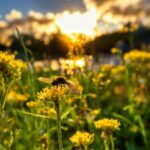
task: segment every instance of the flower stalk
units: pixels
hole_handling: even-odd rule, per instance
[[[112,134],[110,136],[111,148],[111,150],[114,150],[114,140]]]
[[[58,100],[58,98],[55,102],[56,111],[57,117],[56,124],[57,122],[57,128],[58,140],[59,146],[59,150],[63,150],[62,138],[61,125],[61,113],[60,104]]]
[[[104,142],[104,148],[105,150],[109,150],[109,147],[107,139],[105,139]]]
[[[7,95],[11,86],[13,83],[13,81],[11,81],[8,85],[6,89],[4,97],[1,108],[2,112],[4,109],[7,97]]]

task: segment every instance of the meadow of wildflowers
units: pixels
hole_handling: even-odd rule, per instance
[[[45,66],[45,61],[39,61],[31,62],[26,54],[26,61],[16,59],[16,56],[8,51],[0,51],[0,150],[75,150],[148,150],[150,143],[150,112],[149,108],[150,102],[150,96],[149,92],[150,88],[150,52],[145,50],[132,50],[128,53],[122,54],[119,50],[114,48],[112,51],[112,55],[116,55],[120,60],[120,64],[115,65],[111,64],[100,64],[96,71],[93,66],[92,56],[84,56],[83,54],[70,52],[68,59],[61,59],[59,64],[50,65],[52,61],[48,59]]]

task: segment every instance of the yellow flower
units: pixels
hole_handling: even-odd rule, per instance
[[[146,100],[146,96],[142,93],[140,93],[136,95],[135,98],[135,102],[138,104],[144,103]]]
[[[47,108],[49,109],[41,109],[39,110],[40,114],[48,115],[51,116],[49,115],[53,116],[56,116],[56,112],[55,109],[51,108]]]
[[[92,79],[95,85],[101,87],[105,85],[107,85],[112,81],[107,77],[106,76],[106,75],[100,72],[99,74],[98,74]]]
[[[126,62],[141,61],[147,61],[145,60],[149,61],[150,59],[150,52],[135,50],[133,50],[129,52],[124,55],[124,59]]]
[[[20,77],[21,72],[22,70],[27,68],[26,62],[25,64],[24,62],[20,60],[16,60],[15,57],[15,55],[13,54],[11,54],[6,51],[4,52],[0,51],[0,73],[2,73],[5,78],[11,78],[15,79],[19,77]]]
[[[37,101],[30,101],[26,103],[27,107],[31,108],[40,106],[40,103]]]
[[[102,73],[99,73],[98,76],[99,79],[102,79],[106,76]]]
[[[96,109],[91,111],[91,115],[95,115],[94,116],[100,113],[101,109]]]
[[[113,75],[117,75],[123,73],[125,70],[125,66],[121,65],[114,67],[111,71]]]
[[[111,51],[112,54],[116,54],[121,52],[120,49],[116,48],[112,48]]]
[[[106,72],[112,71],[111,70],[113,67],[113,65],[109,64],[102,64],[101,67],[101,71],[105,71],[103,72],[107,71]]]
[[[132,125],[129,129],[131,132],[136,133],[138,131],[138,127],[136,125]]]
[[[29,96],[28,94],[24,94],[18,93],[15,91],[11,90],[8,94],[7,99],[7,101],[12,102],[23,102],[27,100]]]
[[[57,100],[61,97],[62,97],[69,92],[68,87],[66,86],[60,86],[62,85],[59,86],[55,87],[57,86],[53,86],[50,88],[45,88],[41,91],[37,93],[37,98],[40,100],[50,100],[55,101],[57,98]]]
[[[94,122],[95,127],[98,129],[100,129],[104,131],[109,132],[110,130],[110,132],[114,131],[119,128],[120,124],[121,123],[117,120],[115,119],[111,119],[105,118]]]
[[[94,134],[91,134],[87,132],[84,131],[80,132],[82,131],[77,131],[74,135],[69,138],[72,143],[76,146],[85,146],[86,144],[86,146],[92,143],[94,138]]]
[[[91,110],[86,116],[86,117],[89,122],[93,122],[94,118],[101,112],[101,109],[94,109],[96,110]]]
[[[46,148],[48,144],[49,139],[48,141],[48,137],[47,133],[43,133],[45,134],[42,134],[38,141],[39,141],[41,145],[41,149],[48,149]]]

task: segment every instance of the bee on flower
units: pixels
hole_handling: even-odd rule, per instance
[[[43,113],[50,116],[53,115],[53,117],[56,116],[57,133],[58,137],[59,149],[63,149],[62,137],[61,126],[61,119],[63,110],[62,107],[63,102],[71,96],[80,94],[81,92],[80,87],[78,90],[78,85],[76,88],[76,84],[68,80],[64,77],[58,77],[52,80],[48,78],[44,78],[42,76],[39,80],[45,83],[47,83],[51,85],[51,87],[47,87],[43,89],[43,90],[37,93],[37,98],[42,102],[43,102],[45,108],[42,110],[42,114]],[[54,111],[47,111],[47,107],[49,109],[54,108]],[[56,112],[55,114],[53,113]],[[51,107],[52,106],[54,107]]]
[[[53,86],[49,88],[47,87],[45,88],[41,91],[37,93],[37,98],[40,100],[46,100],[55,101],[55,100],[60,98],[61,96],[61,98],[66,95],[69,91],[67,87],[66,86],[60,87],[62,86],[55,87],[57,86]]]
[[[51,86],[55,88],[54,89],[58,88],[59,90],[59,88],[63,90],[63,88],[68,88],[68,90],[74,94],[78,94],[77,95],[82,93],[82,89],[83,90],[81,86],[76,82],[76,83],[66,79],[65,77],[61,76],[60,77],[56,77],[52,79],[43,77],[38,78],[38,80],[45,83],[53,85]]]

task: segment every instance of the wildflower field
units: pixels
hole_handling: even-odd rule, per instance
[[[56,70],[57,66],[51,65],[50,66],[51,60],[47,60],[46,66],[43,61],[38,62],[32,59],[28,60],[28,53],[26,53],[25,62],[16,58],[16,56],[8,51],[0,51],[0,150],[72,150],[74,149],[79,150],[147,150],[150,145],[150,111],[149,107],[150,103],[150,96],[149,92],[150,88],[150,52],[142,50],[132,50],[129,52],[121,55],[117,50],[113,49],[112,52],[120,59],[120,63],[118,65],[106,64],[99,64],[99,68],[95,70],[92,64],[92,56],[76,55],[70,55],[69,59],[62,60],[58,69]]]
[[[1,0],[0,3],[0,150],[150,150],[150,0],[27,0]]]

